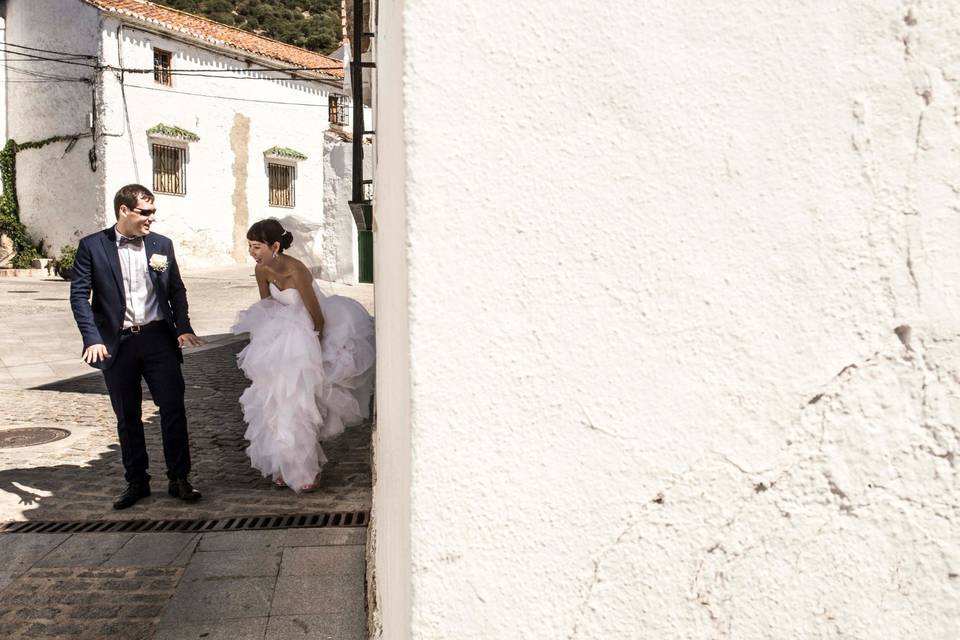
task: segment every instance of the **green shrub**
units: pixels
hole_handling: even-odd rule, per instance
[[[16,156],[20,150],[40,148],[54,142],[72,139],[72,136],[53,136],[46,139],[17,144],[12,138],[8,140],[0,152],[0,179],[3,185],[3,192],[0,196],[0,231],[11,238],[17,253],[13,260],[13,268],[31,268],[33,260],[42,258],[42,246],[33,241],[20,219],[16,190]]]
[[[61,249],[59,256],[50,260],[48,264],[48,272],[51,271],[62,276],[67,271],[73,268],[75,262],[76,248],[71,245],[64,245]]]

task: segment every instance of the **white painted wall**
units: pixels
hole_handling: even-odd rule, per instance
[[[46,249],[58,253],[63,245],[76,243],[78,238],[102,226],[105,220],[101,206],[103,195],[103,173],[90,171],[88,153],[93,145],[91,137],[81,138],[69,153],[66,142],[58,142],[39,149],[23,150],[17,156],[17,187],[21,219],[35,240],[43,239]],[[79,82],[65,82],[61,78],[95,78],[95,70],[76,64],[47,61],[12,61],[25,56],[6,54],[6,86],[7,136],[22,144],[58,135],[89,134],[92,85]],[[6,42],[59,52],[97,55],[99,42],[98,11],[80,2],[57,0],[8,0],[6,4]],[[47,57],[62,57],[56,54],[41,54]],[[57,78],[39,78],[38,73]]]
[[[7,138],[7,102],[6,98],[7,94],[7,82],[8,74],[20,77],[23,75],[15,72],[9,73],[5,64],[0,70],[0,96],[4,96],[0,104],[0,138],[5,142]],[[6,48],[6,18],[0,15],[0,43]],[[2,184],[0,184],[0,192],[2,192]]]
[[[403,0],[391,0],[379,3],[380,26],[376,27],[376,69],[373,98],[376,135],[374,141],[374,269],[377,346],[376,416],[373,439],[373,504],[368,547],[368,627],[376,638],[383,629],[385,638],[409,638],[412,612],[411,521],[413,514],[411,483],[413,414],[410,349],[411,335],[408,228],[409,205],[406,192],[408,181],[406,115],[404,100],[404,77]]]
[[[960,71],[955,53],[960,32],[955,3],[847,2],[838,4],[693,2],[620,3],[614,10],[583,2],[411,2],[381,1],[378,28],[377,220],[378,414],[375,497],[376,589],[384,638],[956,638],[960,633],[960,527],[956,462],[960,400],[960,217]],[[570,76],[588,78],[589,91],[570,93]]]
[[[349,203],[352,199],[352,173],[353,143],[333,134],[326,134],[324,140],[324,209],[326,213],[323,229],[323,253],[319,272],[324,280],[357,283],[359,278],[358,231]],[[372,145],[365,143],[364,162],[364,178],[373,178]]]
[[[177,239],[178,256],[187,266],[204,266],[245,259],[245,230],[251,223],[262,218],[295,215],[307,221],[323,224],[323,132],[327,125],[328,88],[313,82],[174,76],[172,88],[155,83],[152,74],[125,74],[126,111],[118,77],[107,74],[104,83],[105,122],[111,135],[107,143],[107,189],[110,194],[125,183],[138,181],[152,187],[152,164],[147,129],[161,122],[182,127],[199,135],[201,139],[188,145],[187,192],[185,196],[158,194],[157,205],[161,212],[156,229]],[[111,18],[104,21],[104,58],[111,64],[119,64],[121,56],[124,68],[153,68],[153,47],[174,52],[173,69],[203,69],[211,72],[229,68],[245,68],[244,64],[232,58],[126,24],[118,36],[119,22]],[[267,164],[262,152],[276,145],[294,148],[309,157],[296,165],[296,206],[292,208],[273,207],[268,204]]]

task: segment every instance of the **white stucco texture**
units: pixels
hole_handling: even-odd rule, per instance
[[[409,588],[409,615],[384,616],[383,638],[960,638],[960,520],[957,463],[960,405],[960,97],[960,5],[952,1],[742,2],[496,2],[393,1],[377,29],[395,38],[402,24],[403,86],[381,96],[378,110],[402,109],[403,116],[377,125],[402,127],[403,155],[377,155],[403,171],[406,227],[376,242],[406,249],[406,308],[378,304],[378,324],[409,321],[409,363],[409,393],[409,423],[395,424],[381,411],[378,430],[409,428],[409,450],[380,450],[379,457],[410,456],[409,493],[390,493],[393,479],[378,471],[380,505],[392,499],[408,504],[410,563],[377,584],[380,603]],[[378,271],[378,292],[394,280]]]
[[[357,283],[359,276],[358,236],[357,228],[349,203],[352,199],[352,171],[353,143],[332,132],[324,135],[323,175],[324,179],[323,206],[325,215],[322,233],[323,247],[320,274],[324,280]],[[372,177],[372,151],[370,145],[365,144],[363,163],[365,177]]]
[[[88,154],[95,145],[89,132],[93,85],[74,80],[94,78],[87,59],[68,64],[27,60],[12,48],[5,57],[5,100],[2,106],[6,120],[5,136],[21,144],[36,142],[56,136],[83,136],[72,146],[65,140],[39,148],[22,150],[16,155],[17,189],[21,219],[35,241],[43,240],[45,252],[57,255],[63,245],[76,245],[78,238],[104,225],[106,220],[103,208],[103,174],[91,171]],[[7,41],[13,44],[95,57],[99,51],[100,33],[98,11],[82,2],[50,0],[8,0],[5,4]]]

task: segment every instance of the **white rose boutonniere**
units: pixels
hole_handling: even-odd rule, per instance
[[[153,254],[150,259],[149,264],[150,268],[157,272],[162,273],[167,269],[168,265],[168,261],[167,256],[160,254]]]

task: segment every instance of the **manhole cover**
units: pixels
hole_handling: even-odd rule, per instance
[[[0,448],[13,448],[33,446],[52,442],[66,438],[71,434],[68,430],[56,428],[30,427],[32,428],[18,428],[14,429],[0,430]]]

